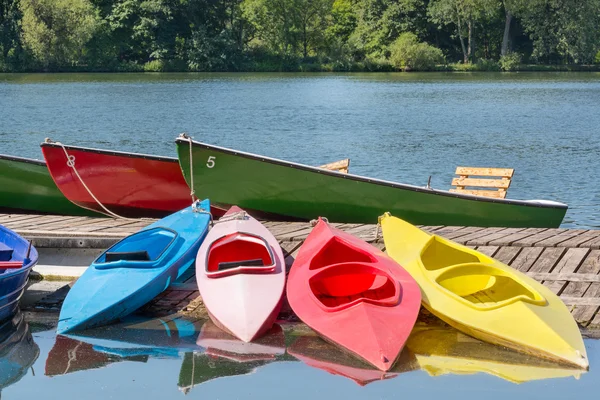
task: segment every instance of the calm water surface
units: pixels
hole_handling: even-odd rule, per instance
[[[174,137],[185,131],[201,141],[309,164],[319,164],[347,157],[352,158],[351,171],[358,174],[424,186],[431,174],[434,188],[448,189],[456,165],[513,167],[517,170],[508,197],[523,199],[547,199],[567,202],[571,207],[564,222],[565,227],[600,227],[600,106],[600,73],[443,74],[392,74],[37,74],[0,74],[0,153],[41,158],[38,145],[46,136],[70,144],[175,156]]]
[[[0,390],[3,400],[76,399],[248,399],[396,399],[400,398],[451,399],[479,398],[500,399],[564,399],[576,394],[581,397],[593,397],[598,390],[600,354],[600,340],[586,340],[591,371],[586,373],[559,368],[555,365],[474,340],[444,326],[419,323],[394,369],[386,374],[371,369],[322,341],[304,327],[288,323],[277,327],[265,338],[251,345],[232,340],[208,322],[181,320],[140,320],[135,318],[110,328],[86,332],[85,336],[69,337],[54,335],[55,323],[41,322],[29,318],[32,335],[22,325],[11,340],[0,343]]]

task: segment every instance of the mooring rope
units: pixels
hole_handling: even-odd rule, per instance
[[[216,224],[223,222],[227,222],[237,220],[244,220],[248,217],[246,212],[242,210],[228,215],[225,215],[218,219],[215,223]]]
[[[139,221],[139,219],[128,218],[117,214],[108,209],[93,193],[90,189],[86,184],[75,166],[76,158],[68,153],[65,145],[60,142],[54,142],[47,138],[44,142],[58,145],[62,148],[65,155],[67,159],[66,165],[71,168],[81,183],[88,193],[99,206],[104,210],[106,214],[115,218],[134,221]]]

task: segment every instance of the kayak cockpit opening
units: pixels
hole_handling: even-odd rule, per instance
[[[270,246],[266,240],[259,236],[247,233],[239,232],[235,232],[222,237],[212,243],[207,253],[206,266],[206,272],[208,277],[217,277],[240,273],[266,273],[273,272],[275,268],[275,259]]]
[[[334,264],[341,263],[350,263],[354,262],[363,263],[375,263],[377,260],[372,255],[365,251],[356,249],[337,237],[333,237],[313,258],[308,269],[315,270]]]
[[[175,231],[165,228],[158,227],[139,232],[124,239],[116,244],[101,255],[95,262],[95,264],[108,264],[122,261],[130,263],[139,263],[156,261],[169,247],[174,242],[178,235]]]
[[[458,246],[440,237],[433,235],[421,253],[421,260],[424,267],[430,271],[434,271],[454,265],[468,263],[476,263],[478,262],[491,264],[493,260],[482,255],[478,256],[457,248]]]
[[[400,298],[401,289],[397,281],[380,269],[366,263],[338,263],[317,273],[309,279],[309,285],[313,295],[324,308],[336,311],[362,302],[366,302],[382,306],[393,306],[397,304]]]
[[[546,299],[534,289],[518,281],[510,272],[491,266],[478,263],[460,265],[452,267],[440,274],[436,280],[439,285],[461,299],[465,303],[472,307],[483,310],[501,307],[517,301],[523,301],[539,305],[546,305]]]

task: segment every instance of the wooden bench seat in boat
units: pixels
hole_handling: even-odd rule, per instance
[[[465,167],[464,167],[459,166],[454,173],[460,176],[452,179],[452,185],[457,187],[449,190],[452,192],[495,198],[506,198],[507,191],[510,186],[512,177],[514,173],[514,169],[506,168]],[[486,190],[476,189],[471,187],[482,188]]]

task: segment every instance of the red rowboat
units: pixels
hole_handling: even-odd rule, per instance
[[[189,188],[183,176],[176,158],[163,157],[62,145],[58,143],[48,141],[40,145],[49,171],[54,181],[62,193],[72,202],[82,207],[103,213],[108,214],[90,194],[90,192],[110,211],[121,216],[133,218],[148,217],[160,218],[178,211],[190,205],[192,201]],[[213,207],[211,210],[216,218],[222,215],[223,211]],[[73,165],[81,178],[81,180],[69,164],[66,151]],[[82,184],[82,179],[89,190]]]
[[[266,227],[239,208],[234,206],[212,227],[200,247],[196,261],[196,277],[200,295],[212,320],[218,327],[247,342],[257,339],[271,328],[280,310],[285,284],[285,265],[282,251],[277,241]]]
[[[421,298],[419,287],[409,274],[384,253],[365,242],[345,232],[331,227],[320,218],[317,224],[301,247],[288,277],[287,294],[291,308],[301,320],[327,340],[332,342],[383,371],[387,371],[393,366],[413,327],[419,311]]]

